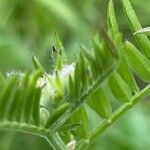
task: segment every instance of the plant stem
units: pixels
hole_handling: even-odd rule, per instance
[[[55,132],[52,132],[48,129],[44,129],[46,128],[42,127],[29,124],[15,122],[7,121],[0,121],[0,129],[3,130],[9,130],[18,131],[24,133],[35,135],[41,136],[42,137],[48,134],[52,134]]]
[[[78,99],[75,101],[77,101],[76,105],[73,106],[67,111],[56,121],[55,122],[50,128],[52,131],[56,131],[60,126],[62,126],[69,117],[82,106],[82,105],[94,91],[96,91],[104,80],[109,76],[114,69],[115,66],[114,65],[112,66],[102,75],[100,77],[96,83],[85,93]],[[67,101],[66,99],[65,101]]]
[[[62,140],[58,133],[54,133],[56,134],[49,135],[45,137],[48,142],[53,149],[54,150],[66,150],[66,146]]]
[[[130,102],[128,102],[122,105],[119,109],[115,111],[109,119],[103,121],[98,127],[93,130],[88,138],[88,141],[91,143],[103,132],[115,121],[121,116],[124,114],[131,108],[139,102],[146,96],[150,93],[150,85],[148,85],[148,86],[134,96],[133,97]]]

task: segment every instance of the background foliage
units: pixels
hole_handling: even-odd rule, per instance
[[[68,56],[69,62],[73,62],[76,58],[79,48],[80,43],[84,44],[88,47],[92,46],[89,42],[95,31],[99,30],[99,25],[106,23],[106,11],[108,4],[107,0],[42,0],[0,0],[0,67],[3,72],[10,72],[15,69],[16,71],[30,69],[32,68],[31,64],[32,64],[31,54],[34,53],[38,56],[40,60],[47,70],[49,70],[50,58],[50,54],[49,52],[53,45],[51,38],[54,31],[58,32],[63,42],[66,52]],[[145,100],[129,112],[106,131],[92,146],[99,147],[102,149],[111,149],[136,150],[141,149],[145,150],[150,145],[149,140],[150,128],[147,127],[150,125],[149,118],[148,120],[150,114],[149,109],[150,104],[148,100]],[[40,138],[32,136],[14,133],[9,133],[0,131],[0,149],[4,150],[13,149],[11,150],[27,149],[38,150],[42,149],[47,150],[49,146],[46,141]],[[143,26],[144,27],[149,25],[149,19],[150,9],[149,11],[150,2],[146,0],[138,1],[140,0],[131,0],[135,10]],[[120,30],[125,33],[124,36],[130,37],[130,33],[129,28],[126,24],[124,15],[121,9],[119,0],[115,0],[116,14],[119,21]]]

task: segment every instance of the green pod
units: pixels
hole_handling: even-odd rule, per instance
[[[129,61],[131,66],[139,77],[143,80],[148,82],[149,80],[150,82],[150,61],[138,50],[137,49],[133,44],[127,41],[126,43],[125,41],[125,53]]]
[[[113,95],[115,96],[116,100],[123,102],[127,102],[131,99],[132,95],[132,94],[131,90],[129,86],[121,77],[117,72],[114,72],[109,78],[108,80],[109,84],[111,90]]]
[[[127,17],[128,22],[133,33],[134,33],[138,30],[142,28],[142,27],[133,9],[129,0],[122,0],[122,4],[124,8],[125,13]],[[145,35],[139,34],[141,35],[137,34],[134,34],[135,38],[136,39],[138,43],[141,47],[144,53],[148,58],[149,60],[150,58],[150,42],[147,36]]]
[[[106,118],[110,117],[112,111],[110,103],[103,88],[101,87],[95,91],[91,96],[88,102],[88,104],[91,108],[97,112],[97,114],[99,114],[102,118]]]
[[[52,115],[50,115],[46,122],[45,126],[44,124],[45,128],[49,128],[61,115],[65,113],[65,112],[69,107],[70,106],[69,103],[65,103],[62,105],[54,111]]]

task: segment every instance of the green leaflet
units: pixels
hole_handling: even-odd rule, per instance
[[[14,94],[14,89],[17,88],[13,85],[16,85],[17,81],[17,76],[12,77],[10,80],[9,79],[6,83],[6,85],[4,84],[5,85],[2,89],[2,91],[0,91],[0,120],[6,119],[5,117],[5,113],[7,112],[9,108],[8,104],[12,103],[11,102],[11,100]]]
[[[61,53],[60,53],[57,58],[56,70],[61,70],[62,68],[62,58]]]
[[[36,87],[34,96],[33,100],[33,104],[32,115],[33,123],[38,126],[40,125],[40,115],[39,108],[40,104],[41,92],[41,88],[37,88]]]
[[[139,89],[137,85],[131,70],[128,63],[126,58],[124,57],[126,56],[122,56],[122,59],[119,66],[117,70],[118,73],[121,77],[130,87],[133,93],[135,93],[139,91]]]
[[[26,73],[23,77],[20,83],[21,86],[20,87],[18,90],[19,94],[18,98],[16,99],[14,103],[15,103],[14,112],[15,113],[11,113],[15,115],[13,116],[11,117],[14,117],[17,122],[21,121],[19,120],[24,120],[24,112],[25,114],[24,110],[25,111],[24,107],[25,109],[26,98],[29,84],[30,76],[32,74]]]
[[[16,109],[17,107],[15,106],[17,106],[19,101],[20,101],[21,96],[21,92],[20,89],[15,89],[14,92],[14,94],[8,107],[8,110],[7,108],[5,115],[6,113],[6,117],[7,119],[12,121],[12,120],[16,118],[13,116],[17,116],[18,111]]]
[[[113,40],[117,46],[118,50],[122,45],[122,36],[120,32],[119,31],[119,30],[116,17],[115,14],[113,1],[111,0],[109,2],[107,13],[107,18],[108,32],[110,34],[113,39]]]
[[[92,53],[88,52],[88,50],[83,46],[81,46],[81,50],[83,53],[85,57],[90,64],[91,69],[90,69],[94,78],[96,79],[98,74],[97,75],[98,68],[97,67],[97,63],[94,56],[93,57]]]
[[[106,118],[110,117],[111,113],[111,107],[110,102],[109,102],[104,90],[101,86],[100,88],[93,93],[90,98],[88,102],[89,106],[93,108],[102,118]]]
[[[88,136],[89,127],[88,126],[88,117],[85,109],[84,106],[82,107],[77,111],[72,115],[74,116],[72,116],[70,121],[72,122],[70,123],[79,123],[80,125],[80,127],[75,130],[74,133],[75,134],[81,138],[82,137],[83,138],[87,138]]]
[[[102,48],[101,47],[100,43],[99,42],[99,36],[96,34],[93,38],[93,44],[94,50],[94,54],[97,64],[99,72],[101,73],[104,66],[104,62],[105,54]]]
[[[63,85],[61,80],[57,71],[55,73],[55,79],[56,85],[58,90],[62,91],[63,89]]]
[[[131,90],[127,83],[123,80],[117,72],[114,72],[109,78],[108,80],[111,90],[113,94],[116,98],[116,100],[118,100],[122,102],[127,102],[131,99],[132,95]]]
[[[113,2],[114,1],[110,0],[109,3],[107,15],[108,15],[107,20],[108,29],[111,33],[111,36],[112,34],[115,38],[115,34],[116,36],[119,32],[117,21],[115,15]]]
[[[135,32],[136,31],[141,28],[141,25],[133,9],[129,0],[121,0],[122,2],[123,7],[126,15],[129,22],[129,24],[131,28],[131,30]]]
[[[63,48],[62,42],[61,41],[59,37],[57,32],[55,32],[54,35],[54,43],[56,50],[62,50]]]
[[[124,8],[125,13],[127,17],[130,27],[133,33],[134,33],[140,29],[142,28],[142,27],[132,7],[129,0],[122,0],[122,4]],[[150,42],[147,36],[145,35],[134,34],[135,37],[139,45],[141,46],[142,50],[144,53],[148,58],[149,60],[150,58]]]
[[[38,89],[36,86],[37,81],[41,75],[42,73],[41,71],[37,71],[33,74],[30,74],[28,73],[24,75],[20,74],[12,76],[11,75],[8,79],[6,78],[5,77],[6,82],[3,83],[2,88],[3,89],[0,93],[0,108],[1,106],[0,113],[0,119],[2,120],[4,119],[8,121],[23,122],[29,124],[32,122],[32,124],[40,125],[39,124],[39,105],[41,90],[40,86]]]
[[[127,41],[125,43],[125,53],[130,63],[133,70],[135,70],[136,74],[143,80],[146,81],[150,81],[150,61],[138,50],[136,48],[133,44]]]
[[[60,71],[62,68],[64,60],[65,62],[65,58],[64,49],[62,43],[57,33],[55,32],[53,36],[53,43],[52,47],[50,51],[50,64],[51,72],[52,74],[54,70],[56,71]]]
[[[104,57],[106,62],[113,57],[117,60],[119,56],[118,55],[118,50],[115,43],[113,41],[111,37],[110,37],[105,29],[106,28],[101,28],[100,32],[101,34],[102,39],[103,37],[103,47],[101,48],[103,48],[105,53],[105,57]],[[106,64],[109,65],[109,63]]]
[[[54,43],[56,50],[57,52],[58,50],[57,54],[58,53],[57,55],[56,62],[56,70],[61,70],[62,68],[62,54],[63,46],[61,41],[57,33],[56,32],[54,36],[55,40],[54,38],[55,42],[55,45]]]
[[[36,86],[38,79],[42,76],[42,72],[39,70],[40,71],[36,71],[32,77],[30,78],[27,89],[27,94],[24,100],[24,108],[23,112],[24,116],[24,121],[28,123],[29,122],[32,120],[31,116],[34,104],[33,106],[34,98],[34,96],[36,88]]]
[[[60,71],[62,68],[62,64],[63,66],[62,62],[62,58],[63,56],[61,55],[64,55],[63,51],[64,49],[61,41],[57,33],[55,33],[54,36],[54,41],[53,52],[55,56],[56,54],[56,58],[54,58],[56,62],[55,61],[56,69],[56,70]]]

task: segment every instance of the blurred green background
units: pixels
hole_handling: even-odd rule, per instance
[[[81,43],[89,47],[91,46],[90,40],[95,32],[99,30],[99,26],[106,23],[106,19],[108,0],[10,0],[0,0],[0,70],[3,72],[11,72],[12,70],[19,71],[24,71],[28,69],[32,69],[32,61],[31,57],[33,52],[37,56],[44,67],[49,71],[50,57],[50,51],[52,47],[52,36],[55,31],[57,31],[63,42],[68,59],[68,62],[73,62],[75,59],[79,51],[79,47]],[[147,150],[150,145],[150,122],[149,118],[150,114],[149,108],[150,104],[148,100],[145,100],[119,120],[111,127],[92,145],[91,149],[112,150]],[[4,132],[0,131],[0,150],[40,150],[48,150],[48,145],[46,141],[36,137],[23,134],[19,134],[12,132]],[[131,0],[135,10],[144,28],[150,24],[150,0]],[[128,38],[129,40],[133,40],[131,33],[125,19],[119,0],[114,0],[115,4],[117,18],[119,23],[120,29],[124,34],[124,38]]]

